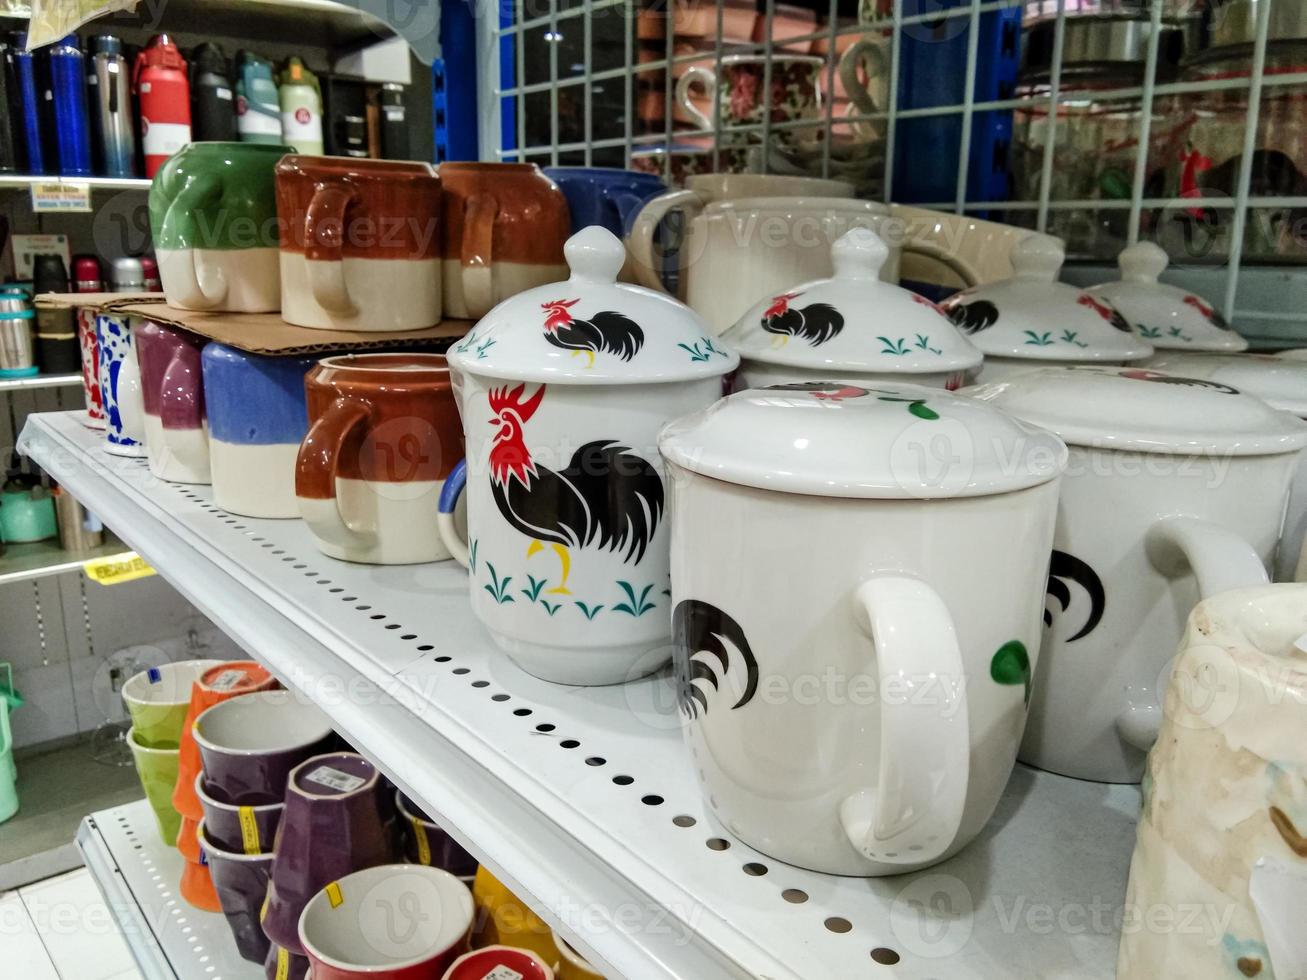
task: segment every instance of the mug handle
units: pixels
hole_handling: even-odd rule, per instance
[[[1151,564],[1165,576],[1174,577],[1192,569],[1196,578],[1201,600],[1229,590],[1268,584],[1269,580],[1265,565],[1250,544],[1240,535],[1214,522],[1191,517],[1171,516],[1159,520],[1150,527],[1145,536],[1145,549]],[[1143,751],[1149,751],[1157,739],[1162,718],[1161,701],[1163,683],[1142,702],[1131,704],[1117,718],[1116,727],[1119,735],[1129,744]],[[1168,661],[1162,665],[1163,672],[1175,656],[1168,651]]]
[[[222,178],[209,174],[198,174],[188,178],[186,183],[166,209],[159,233],[160,240],[167,240],[175,236],[195,242],[197,229],[195,215],[220,199],[223,189]],[[198,309],[212,309],[220,306],[227,296],[228,284],[221,268],[215,267],[208,271],[200,267],[196,255],[196,248],[192,248],[189,262],[170,264],[169,271],[174,274],[171,283],[182,306]],[[176,280],[177,276],[183,277],[179,284]]]
[[[183,392],[190,388],[190,402],[192,406],[198,398],[201,419],[203,419],[203,390],[196,375],[192,375],[187,385],[186,368],[180,356],[174,354],[162,376],[160,396],[161,414],[166,413],[169,406],[189,401]],[[183,440],[175,438],[169,428],[161,427],[164,449],[191,471],[207,473],[210,469],[206,451],[197,449],[195,440]]]
[[[356,197],[350,189],[318,181],[306,212],[304,226],[306,264],[309,283],[315,301],[326,310],[344,316],[354,315],[358,310],[350,296],[345,280],[343,261],[344,223],[346,210]]]
[[[494,304],[493,271],[493,235],[495,221],[498,215],[499,204],[496,198],[487,194],[475,194],[467,200],[464,218],[464,231],[460,259],[464,301],[470,317],[477,318],[485,315]]]
[[[838,64],[838,72],[841,83],[850,100],[845,114],[873,115],[883,111],[871,93],[871,87],[877,78],[887,74],[886,56],[881,46],[867,39],[863,38],[846,50]],[[878,120],[861,120],[850,124],[857,135],[865,139],[883,140],[885,136],[885,122]],[[863,83],[858,76],[858,67],[866,68],[867,84]]]
[[[702,85],[705,90],[710,106],[717,96],[717,81],[714,71],[702,65],[694,65],[689,67],[677,82],[674,97],[679,107],[689,115],[696,128],[712,132],[714,128],[713,119],[698,109],[691,97],[691,88],[697,84]]]
[[[645,198],[635,193],[627,191],[613,191],[604,194],[604,202],[614,213],[617,219],[617,225],[624,235],[634,215],[638,213]]]
[[[952,617],[939,594],[920,579],[890,573],[869,578],[856,591],[860,623],[872,639],[880,679],[896,678],[909,696],[901,699],[881,699],[879,774],[876,789],[864,789],[847,797],[840,806],[840,821],[850,843],[867,859],[887,864],[915,865],[935,860],[952,845],[960,829],[968,786],[971,748],[962,657]],[[911,694],[931,684],[937,687],[940,696],[919,704]]]
[[[699,193],[693,190],[684,189],[666,192],[647,201],[634,217],[627,239],[627,244],[634,266],[634,272],[639,284],[663,293],[669,293],[659,274],[660,265],[654,257],[653,239],[656,230],[670,211],[679,210],[685,212],[686,226],[708,203]]]
[[[452,469],[443,484],[439,498],[437,522],[440,536],[445,546],[455,560],[466,569],[470,567],[469,543],[459,534],[454,519],[454,515],[458,499],[464,491],[466,484],[466,459],[461,459]]]
[[[295,485],[301,516],[317,536],[336,545],[345,546],[354,543],[368,545],[374,543],[376,528],[374,523],[350,519],[341,509],[336,493],[336,482],[344,443],[351,433],[363,426],[369,416],[368,408],[362,403],[339,396],[310,427],[297,455]],[[330,502],[328,507],[305,507],[305,500],[318,500]]]

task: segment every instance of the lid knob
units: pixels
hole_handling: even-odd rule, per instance
[[[868,228],[860,227],[849,230],[832,245],[831,253],[835,277],[847,279],[878,279],[881,269],[889,257],[888,247],[876,232]]]
[[[1146,283],[1155,283],[1169,264],[1169,258],[1164,250],[1152,242],[1141,241],[1124,249],[1118,256],[1118,264],[1121,271],[1123,280]]]
[[[571,279],[608,283],[614,283],[625,261],[626,253],[622,242],[608,230],[598,225],[592,225],[584,228],[570,237],[564,245],[565,258],[571,270]]]
[[[1016,277],[1051,282],[1056,281],[1058,273],[1065,260],[1065,249],[1061,240],[1051,235],[1033,234],[1022,239],[1014,248],[1011,255],[1011,260]]]

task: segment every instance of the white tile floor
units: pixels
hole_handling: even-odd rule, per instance
[[[89,872],[84,868],[0,895],[0,946],[5,952],[4,975],[25,980],[141,980],[131,955]]]

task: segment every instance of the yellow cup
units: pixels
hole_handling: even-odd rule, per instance
[[[600,974],[564,939],[555,932],[552,936],[559,953],[559,957],[554,966],[556,980],[604,980],[604,977]]]
[[[473,949],[491,945],[503,945],[530,950],[552,965],[560,960],[560,954],[549,926],[483,866],[478,868],[472,889],[476,910],[473,941]]]
[[[128,730],[127,740],[132,752],[138,776],[155,816],[161,837],[168,846],[175,846],[180,828],[181,817],[172,804],[173,790],[177,779],[179,759],[179,751],[176,741],[171,747],[163,746],[156,747],[143,745],[138,741],[136,730],[134,726]]]

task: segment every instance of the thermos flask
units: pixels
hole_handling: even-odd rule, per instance
[[[89,118],[86,95],[86,77],[85,60],[76,35],[70,34],[50,47],[48,56],[50,85],[49,98],[53,111],[54,131],[56,137],[58,172],[63,176],[91,176],[92,166]]]
[[[87,79],[91,90],[93,126],[101,172],[104,176],[126,178],[136,176],[135,124],[133,120],[129,73],[121,39],[111,34],[94,37],[90,71]]]
[[[81,553],[98,547],[103,543],[104,531],[103,524],[95,515],[90,513],[63,487],[55,486],[50,489],[54,504],[60,547],[66,552]]]
[[[381,150],[382,159],[405,160],[409,159],[408,133],[405,120],[404,86],[394,83],[383,83],[377,95]]]
[[[279,94],[282,142],[295,148],[298,153],[308,155],[322,155],[324,151],[322,120],[322,99],[318,81],[315,75],[306,68],[298,57],[292,56],[279,77]]]
[[[0,378],[15,378],[33,376],[39,372],[35,364],[32,334],[32,325],[34,313],[29,296],[22,290],[14,288],[4,288],[0,293]]]
[[[168,34],[155,35],[137,57],[134,70],[134,81],[140,104],[142,138],[145,156],[145,176],[151,178],[168,158],[191,141],[190,95],[186,61]]]
[[[73,256],[72,265],[73,270],[72,279],[74,292],[83,293],[93,293],[103,291],[103,284],[99,261],[95,256],[82,254]]]
[[[144,271],[141,259],[128,256],[115,258],[111,264],[111,273],[110,292],[139,292],[145,290],[145,280]]]
[[[220,47],[214,43],[204,42],[191,51],[192,134],[195,141],[234,141],[238,139],[235,101],[227,58]]]
[[[34,175],[42,175],[47,173],[42,137],[41,112],[41,91],[38,85],[35,53],[24,51],[26,44],[26,32],[16,32],[11,35],[12,55],[14,61],[17,86],[17,100],[21,108],[21,124],[15,120],[15,128],[21,125],[22,143],[25,148],[26,173]]]
[[[157,261],[151,256],[141,256],[140,261],[142,269],[143,287],[146,291],[157,292],[162,291]]]
[[[237,124],[240,140],[247,142],[275,144],[282,144],[282,131],[279,100],[270,62],[248,51],[239,51],[237,57]]]
[[[70,307],[38,307],[36,318],[36,337],[37,359],[43,371],[52,374],[79,373],[81,362],[79,344],[76,331],[75,311]],[[38,254],[33,258],[33,285],[36,293],[69,293],[69,280],[62,257],[56,254]]]
[[[0,113],[4,114],[0,122],[0,172],[14,172],[19,170],[18,147],[15,142],[15,127],[19,128],[17,136],[21,140],[22,106],[11,41],[7,38],[0,41]]]

